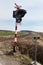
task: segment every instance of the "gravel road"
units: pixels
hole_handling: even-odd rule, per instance
[[[16,60],[18,59],[14,57],[16,56],[8,56],[4,55],[2,51],[0,51],[0,65],[20,65],[19,61]]]

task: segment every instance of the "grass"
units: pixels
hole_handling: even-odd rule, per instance
[[[1,31],[0,34],[0,36],[5,36],[10,35],[14,35],[15,32],[9,32]],[[18,34],[25,34],[25,32],[18,32]]]
[[[26,32],[18,32],[18,34],[26,34]]]
[[[14,35],[14,32],[0,32],[0,36],[5,36],[10,35]]]
[[[27,65],[31,64],[32,60],[32,58],[31,60],[28,56],[24,55],[21,54],[19,57],[21,61],[20,60],[21,64],[22,65]]]

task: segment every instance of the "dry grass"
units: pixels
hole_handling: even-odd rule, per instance
[[[18,44],[17,44],[19,48],[20,52],[22,52],[24,54],[28,54],[29,55],[28,49],[29,50],[31,50],[34,48],[30,46],[35,45],[35,43],[33,37],[35,36],[39,36],[41,38],[38,40],[39,44],[37,44],[43,47],[43,34],[39,33],[37,33],[31,32],[33,33],[29,33],[19,34],[18,32]],[[9,50],[13,49],[14,36],[12,35],[13,36],[7,35],[9,36],[1,36],[0,39],[0,51],[1,49],[4,53],[5,52]],[[31,61],[28,57],[27,59],[27,56],[21,55],[17,56],[15,56],[15,58],[18,57],[16,58],[20,57],[18,58],[22,60],[20,61],[22,64],[23,65],[29,65],[30,60]],[[34,51],[32,51],[32,52],[33,52]],[[25,63],[25,61],[26,61],[26,62]],[[28,61],[29,61],[29,62],[28,62]]]

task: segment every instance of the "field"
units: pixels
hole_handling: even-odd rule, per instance
[[[25,55],[21,54],[17,48],[16,51],[18,52],[14,53],[14,55],[11,54],[13,53],[9,51],[12,51],[13,47],[14,37],[14,32],[7,32],[3,31],[5,32],[1,31],[0,34],[0,65],[30,65],[31,59]],[[24,33],[19,32],[18,35],[20,36],[18,36],[19,38],[22,33],[23,36]],[[26,62],[25,63],[25,61],[26,61]],[[19,35],[19,34],[20,34],[20,35]]]
[[[39,43],[37,44],[38,46],[37,46],[37,61],[43,64],[43,33],[36,33],[36,32],[18,32],[18,42],[17,42],[18,44],[17,45],[19,49],[18,49],[20,53],[20,54],[23,54],[23,55],[20,55],[20,57],[19,58],[24,57],[23,55],[25,55],[31,57],[28,59],[29,61],[27,61],[24,59],[25,61],[23,62],[26,65],[26,63],[28,63],[29,62],[30,63],[30,60],[29,59],[31,58],[32,60],[34,60],[34,53],[35,53],[34,47],[35,48],[35,40],[34,40],[34,36],[37,36],[41,38],[37,41]],[[14,32],[0,32],[0,51],[2,51],[4,53],[8,52],[8,51],[13,49],[13,42],[14,42]],[[16,54],[16,55],[18,54],[19,55],[19,53]],[[16,56],[13,56],[16,57]],[[26,63],[25,62],[26,61]],[[12,58],[13,59],[13,58]],[[10,60],[10,59],[9,59]],[[12,62],[13,62],[13,61]],[[8,64],[9,65],[9,64]],[[13,64],[12,64],[13,65]],[[15,65],[16,65],[16,64]],[[22,64],[23,65],[23,64]],[[28,64],[27,65],[28,65]]]

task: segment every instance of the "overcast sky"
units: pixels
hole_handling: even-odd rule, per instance
[[[16,3],[22,5],[22,8],[26,10],[27,12],[27,13],[24,17],[20,25],[18,25],[18,30],[24,30],[22,29],[26,30],[30,30],[34,31],[43,32],[43,0],[0,0],[0,30],[14,30],[15,24],[15,20],[12,16],[13,14],[13,10],[15,10],[15,8],[13,7],[15,7],[14,3]]]

